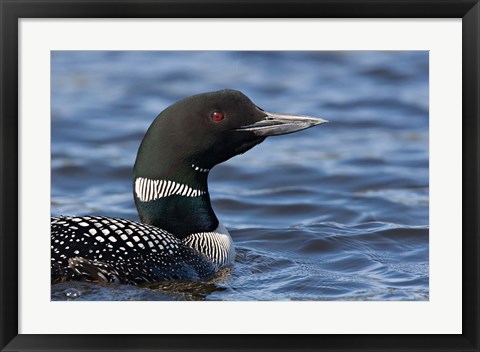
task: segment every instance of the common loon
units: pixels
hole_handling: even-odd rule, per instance
[[[295,132],[326,122],[319,118],[297,115],[266,112],[254,104],[249,98],[239,91],[226,89],[219,91],[190,96],[171,105],[158,115],[149,128],[140,145],[134,167],[133,176],[134,201],[142,223],[124,219],[98,216],[59,216],[51,218],[51,278],[53,283],[65,280],[116,282],[126,284],[150,283],[175,279],[200,280],[214,274],[219,268],[232,264],[235,258],[235,249],[229,233],[217,218],[211,206],[207,182],[209,171],[216,165],[245,152],[261,142],[267,137]]]

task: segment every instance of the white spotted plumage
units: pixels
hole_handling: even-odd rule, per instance
[[[233,262],[234,253],[233,244],[227,230],[222,227],[211,233],[197,233],[188,237],[183,241],[166,231],[153,226],[119,218],[110,218],[98,216],[78,217],[61,216],[51,218],[51,267],[53,280],[83,277],[84,279],[96,281],[119,282],[132,284],[182,278],[196,279],[211,275],[219,268]],[[79,227],[73,226],[81,222],[87,225]]]
[[[145,202],[176,195],[191,197],[196,197],[201,196],[207,193],[206,191],[192,188],[190,186],[169,180],[156,180],[139,177],[135,181],[135,192],[137,197],[140,201]]]

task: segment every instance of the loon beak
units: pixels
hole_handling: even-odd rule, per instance
[[[266,114],[265,119],[258,121],[252,124],[246,125],[235,130],[240,131],[248,131],[252,132],[256,135],[264,137],[287,134],[302,130],[324,123],[329,122],[323,119],[314,117],[292,114],[274,113],[263,111]]]

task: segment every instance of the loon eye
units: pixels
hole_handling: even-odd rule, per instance
[[[213,120],[215,121],[218,122],[224,119],[224,115],[220,112],[216,111],[211,114],[212,121]]]

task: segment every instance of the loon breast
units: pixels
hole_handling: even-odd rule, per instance
[[[58,282],[66,279],[113,282],[132,284],[147,283],[175,279],[200,279],[210,276],[219,268],[233,262],[235,253],[228,231],[222,227],[217,232],[192,234],[182,241],[168,232],[153,226],[119,218],[92,216],[75,217],[71,216],[52,217],[51,226],[51,262],[52,282]]]
[[[235,258],[235,250],[233,241],[227,229],[220,222],[219,225],[215,231],[211,232],[201,232],[193,234],[185,238],[185,239],[181,242],[203,254],[218,267],[222,267],[233,263]]]

